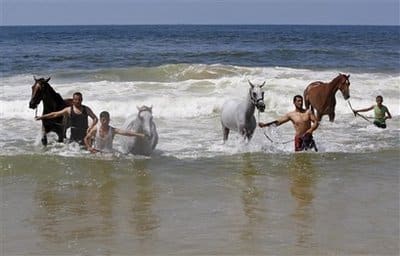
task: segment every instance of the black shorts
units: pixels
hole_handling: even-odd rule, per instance
[[[377,121],[374,121],[374,125],[380,128],[386,129],[384,128],[386,128],[386,124],[385,123],[381,123]]]

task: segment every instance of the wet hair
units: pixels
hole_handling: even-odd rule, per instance
[[[376,96],[376,101],[379,97],[381,100],[382,101],[383,101],[383,97],[381,95],[377,95],[379,96]]]
[[[110,119],[110,115],[109,112],[105,111],[102,111],[100,114],[100,118],[103,118]]]
[[[82,93],[78,92],[76,92],[73,94],[73,98],[75,96],[80,96],[82,99]]]
[[[293,103],[295,103],[296,99],[299,98],[303,100],[303,97],[300,95],[295,95],[293,99]]]

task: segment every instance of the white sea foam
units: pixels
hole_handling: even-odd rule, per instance
[[[273,68],[261,67],[240,67],[217,65],[191,65],[181,64],[150,68],[142,68],[143,74],[137,79],[130,73],[139,74],[137,70],[119,70],[97,71],[94,81],[87,81],[87,71],[81,82],[76,75],[70,82],[64,74],[58,78],[56,73],[50,81],[51,86],[64,97],[71,97],[74,91],[82,91],[85,103],[97,114],[105,109],[111,113],[113,125],[120,126],[129,117],[137,113],[136,106],[146,105],[153,106],[153,114],[159,127],[160,139],[159,147],[164,154],[185,157],[202,157],[217,154],[231,154],[243,152],[265,151],[270,152],[292,152],[292,145],[271,145],[266,139],[261,129],[257,129],[253,141],[248,145],[237,143],[220,145],[222,138],[219,120],[220,109],[224,101],[231,98],[245,98],[249,87],[247,80],[257,83],[266,81],[265,90],[266,112],[259,116],[262,121],[272,120],[293,109],[292,99],[295,94],[302,95],[304,89],[310,82],[318,80],[328,82],[343,70],[330,70],[320,71],[277,67]],[[326,116],[314,137],[319,141],[323,141],[319,150],[327,152],[341,152],[368,151],[372,148],[399,146],[399,106],[400,78],[399,74],[368,73],[351,74],[351,103],[354,108],[363,108],[373,105],[377,94],[384,96],[384,104],[388,106],[395,119],[388,121],[389,128],[384,131],[389,135],[380,137],[389,143],[371,143],[377,134],[383,134],[381,129],[376,128],[359,118],[355,118],[340,92],[336,94],[336,123],[329,123]],[[21,124],[30,128],[26,130],[22,129],[25,138],[30,138],[33,145],[41,124],[33,120],[36,111],[28,108],[33,80],[31,75],[21,75],[12,77],[1,78],[2,90],[0,97],[1,130],[7,131],[7,137],[0,140],[6,147],[15,144],[14,140],[21,136]],[[280,134],[276,139],[280,141],[292,140],[293,131],[291,125],[279,127]],[[232,140],[240,141],[239,137],[232,133]],[[39,105],[38,111],[40,115],[43,106]],[[151,79],[158,72],[164,73]],[[370,111],[366,116],[373,116]]]

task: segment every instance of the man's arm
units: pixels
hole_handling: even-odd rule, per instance
[[[289,121],[290,119],[290,118],[287,113],[286,115],[278,119],[271,122],[265,123],[260,122],[258,123],[259,127],[268,127],[273,124],[276,124],[274,125],[278,126]]]
[[[319,124],[319,122],[315,115],[310,111],[307,112],[309,112],[309,116],[312,124],[311,123],[311,127],[306,131],[306,133],[310,133],[311,134],[318,128]]]
[[[96,126],[92,128],[87,134],[84,139],[84,142],[87,149],[88,150],[92,153],[96,153],[98,151],[92,147],[92,139],[95,135],[97,130],[97,128]]]
[[[141,133],[137,133],[132,131],[125,130],[114,128],[114,133],[117,134],[125,136],[135,136],[144,137],[145,135]]]
[[[96,125],[98,121],[98,118],[97,117],[90,108],[86,106],[87,112],[89,116],[92,120],[91,126],[89,127],[88,128],[87,132],[91,131]]]
[[[65,115],[69,114],[69,111],[70,107],[67,107],[62,110],[54,112],[51,112],[47,114],[40,116],[35,117],[35,121],[36,120],[51,119],[56,117]]]

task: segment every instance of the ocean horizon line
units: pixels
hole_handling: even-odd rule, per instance
[[[224,23],[219,24],[215,23],[216,24],[194,23],[172,23],[168,24],[154,23],[155,24],[147,23],[141,24],[9,24],[5,25],[0,23],[0,27],[70,27],[87,26],[94,27],[99,26],[97,27],[114,26],[152,26],[201,26],[205,27],[224,26],[258,26],[292,26],[315,27],[400,27],[400,24],[259,24],[255,23],[243,24],[233,24],[229,23],[223,24]]]

